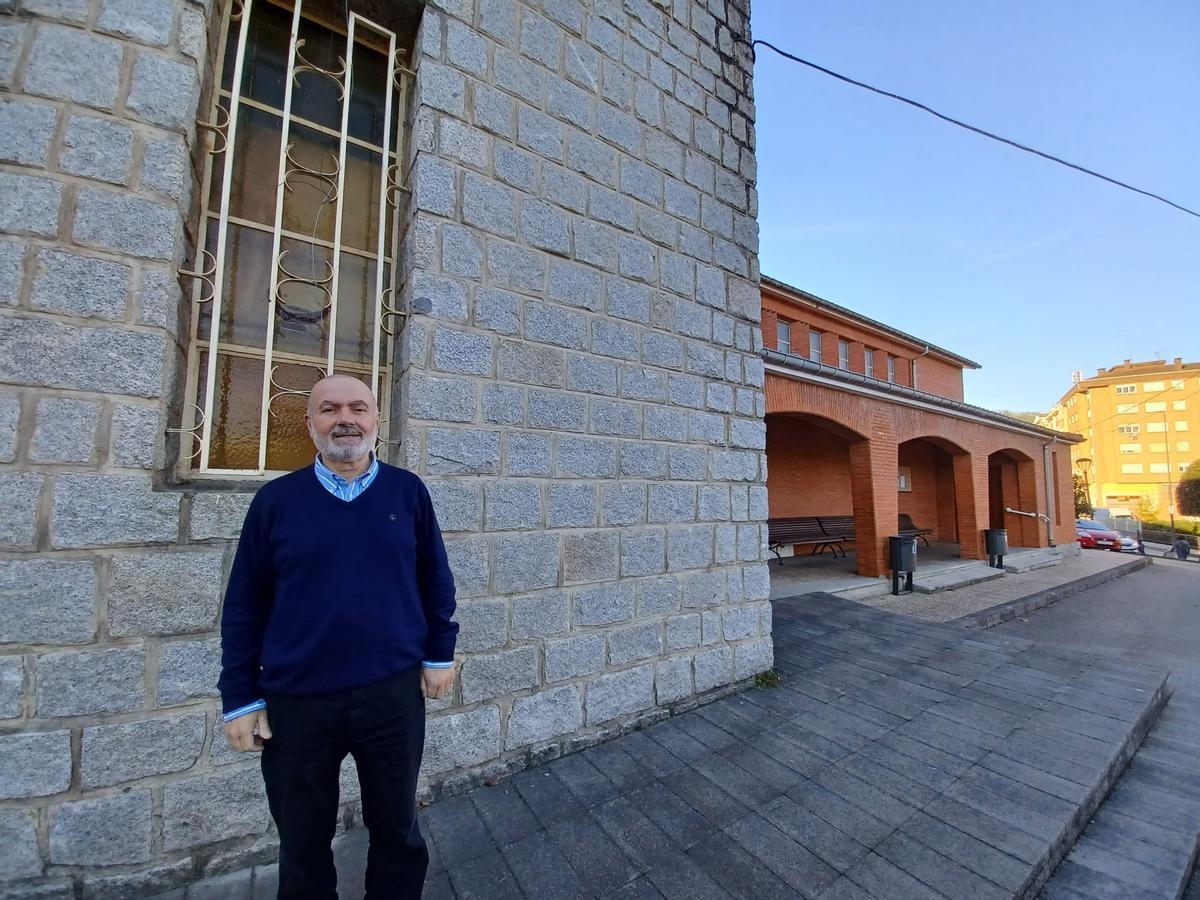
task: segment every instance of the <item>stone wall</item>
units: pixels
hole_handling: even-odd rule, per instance
[[[451,698],[433,706],[422,791],[428,796],[573,749],[734,686],[772,663],[762,527],[766,506],[748,11],[746,0],[439,0],[425,12],[417,51],[404,299],[411,314],[399,340],[392,459],[426,477],[445,529],[461,597],[461,677]],[[218,11],[193,0],[0,0],[0,555],[0,895],[129,897],[270,857],[275,850],[256,760],[227,750],[216,698],[220,593],[252,485],[236,490],[173,478],[188,317],[175,271],[191,254],[194,117],[212,73]],[[344,826],[357,824],[356,782],[346,767]]]
[[[460,0],[426,12],[418,40],[412,214],[405,258],[409,320],[401,340],[396,420],[403,421],[401,460],[430,484],[458,581],[464,662],[448,715],[430,721],[428,776],[452,766],[483,764],[503,770],[563,746],[597,738],[637,717],[748,677],[771,665],[768,588],[759,523],[766,517],[762,363],[759,354],[754,165],[746,3]]]

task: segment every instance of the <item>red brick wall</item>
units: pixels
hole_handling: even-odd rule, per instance
[[[945,442],[946,449],[962,451],[941,457],[958,476],[952,488],[943,474],[940,491],[943,498],[932,519],[923,521],[913,514],[915,523],[923,527],[939,527],[939,537],[953,540],[951,528],[957,506],[958,522],[973,522],[971,531],[957,534],[964,556],[979,558],[983,553],[982,530],[990,526],[988,454],[1009,448],[1028,459],[1034,487],[1031,491],[1027,476],[1023,494],[1019,478],[1012,481],[1019,498],[1018,508],[1046,511],[1041,437],[907,406],[888,400],[860,395],[767,372],[765,389],[768,415],[769,501],[772,515],[818,514],[777,512],[789,503],[783,476],[790,464],[803,468],[803,462],[788,463],[788,457],[803,459],[799,432],[812,433],[816,427],[793,419],[790,440],[783,428],[773,427],[784,418],[773,414],[793,412],[812,414],[833,422],[878,444],[874,457],[881,469],[873,474],[878,487],[873,501],[880,510],[887,507],[886,492],[891,491],[892,510],[898,502],[894,481],[900,443],[920,438],[935,438]],[[1065,449],[1058,454],[1056,486],[1062,509],[1068,511],[1054,528],[1055,541],[1061,545],[1075,540],[1071,502],[1070,459]],[[1018,527],[1024,541],[1045,543],[1046,529],[1031,521]],[[785,491],[777,501],[777,491]]]
[[[917,389],[960,401],[964,400],[962,367],[955,366],[933,356],[924,356],[917,361]]]
[[[793,322],[792,353],[808,357],[807,331],[811,328],[823,332],[822,363],[836,367],[838,363],[838,338],[850,342],[850,371],[865,373],[864,349],[870,348],[875,351],[875,377],[884,381],[887,377],[887,359],[889,355],[895,358],[895,383],[911,387],[911,367],[913,358],[921,352],[908,344],[832,312],[789,300],[764,290],[762,302],[763,316],[762,324],[764,345],[776,350],[775,325],[777,318]],[[919,389],[958,400],[963,398],[962,371],[960,366],[931,354],[921,358],[918,367]]]
[[[768,488],[768,504],[770,518],[821,515],[851,515],[852,511],[849,454],[847,442],[810,423],[789,416],[769,416],[767,420]]]

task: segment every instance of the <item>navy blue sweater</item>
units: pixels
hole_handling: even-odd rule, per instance
[[[262,486],[248,509],[226,592],[222,617],[222,671],[219,682],[224,711],[232,711],[270,694],[307,695],[355,687],[378,681],[427,660],[441,661],[453,658],[458,625],[451,620],[455,607],[454,583],[429,495],[418,476],[383,463],[372,486],[351,502],[340,500],[319,483],[311,465]]]

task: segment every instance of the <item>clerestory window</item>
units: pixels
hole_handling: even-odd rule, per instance
[[[193,313],[189,338],[187,397],[181,430],[181,464],[193,474],[262,475],[292,470],[311,461],[313,450],[301,421],[311,384],[333,371],[357,376],[374,389],[383,409],[388,409],[392,336],[402,321],[392,304],[399,228],[404,110],[410,74],[406,61],[413,23],[375,22],[342,5],[320,0],[296,0],[295,5],[266,0],[234,0],[226,9],[220,49],[222,64],[206,122],[200,125],[207,141],[195,259],[191,269]]]

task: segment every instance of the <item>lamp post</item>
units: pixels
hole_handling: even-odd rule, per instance
[[[1092,459],[1087,457],[1081,457],[1076,460],[1075,464],[1081,471],[1085,484],[1085,494],[1087,495],[1089,506],[1092,506],[1088,473],[1092,463]]]
[[[1164,428],[1163,432],[1167,471],[1168,504],[1171,532],[1172,546],[1176,540],[1175,521],[1175,508],[1173,488],[1171,478],[1170,439],[1166,412],[1162,410]]]

